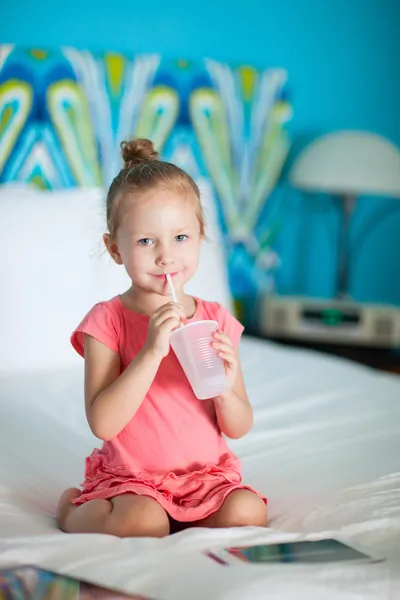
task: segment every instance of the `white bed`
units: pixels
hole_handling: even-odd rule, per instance
[[[48,196],[22,190],[4,190],[0,195],[0,217],[5,233],[1,269],[2,291],[1,308],[0,437],[0,566],[31,563],[119,589],[141,593],[160,600],[269,598],[273,599],[322,598],[394,600],[400,597],[400,378],[380,373],[336,359],[244,338],[241,347],[244,374],[255,411],[255,426],[248,436],[231,444],[243,461],[244,478],[269,496],[270,529],[192,530],[161,540],[119,539],[107,536],[65,535],[57,531],[53,516],[58,495],[65,487],[81,483],[84,457],[98,441],[89,432],[83,412],[82,364],[68,347],[68,333],[89,306],[124,282],[120,271],[118,275],[104,258],[87,261],[81,259],[96,238],[93,215],[101,215],[99,192],[67,193]],[[301,538],[313,539],[329,535],[360,544],[374,553],[388,557],[387,562],[366,567],[307,567],[291,566],[222,568],[200,551],[228,544]],[[219,297],[229,303],[222,275]],[[84,235],[71,242],[66,235],[71,229]],[[193,282],[204,289],[204,279]],[[79,291],[70,292],[79,281]]]

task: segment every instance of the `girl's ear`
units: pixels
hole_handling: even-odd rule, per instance
[[[122,259],[118,251],[118,247],[115,241],[114,241],[109,233],[107,233],[103,235],[103,240],[106,247],[109,253],[113,259],[117,264],[121,265],[123,264]]]

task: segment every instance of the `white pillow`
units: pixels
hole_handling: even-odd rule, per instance
[[[77,189],[47,192],[28,187],[16,185],[0,187],[1,256],[0,269],[1,292],[0,300],[0,371],[28,369],[42,369],[81,364],[81,360],[70,345],[69,338],[72,331],[91,307],[98,301],[108,299],[126,289],[130,283],[124,269],[116,265],[102,248],[102,235],[105,229],[105,191],[101,189]],[[188,292],[229,306],[230,302],[222,244],[215,224],[209,223],[214,242],[204,245],[199,272],[187,288]],[[212,219],[216,216],[209,198],[205,198],[209,215]]]
[[[205,180],[196,180],[201,192],[202,203],[206,222],[206,238],[203,243],[201,250],[200,261],[199,267],[194,278],[190,280],[185,287],[185,291],[189,294],[199,297],[205,300],[220,302],[228,310],[232,311],[233,304],[228,282],[227,263],[222,237],[221,231],[219,226],[216,202],[213,195],[211,185]]]

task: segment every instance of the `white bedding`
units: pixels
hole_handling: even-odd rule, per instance
[[[107,536],[67,535],[58,532],[52,516],[58,496],[65,487],[79,484],[82,478],[84,458],[96,441],[88,431],[83,410],[81,368],[0,375],[0,419],[2,435],[0,439],[0,565],[32,563],[126,591],[139,592],[161,600],[270,598],[289,599],[369,598],[383,600],[400,598],[400,379],[322,355],[287,349],[266,342],[244,339],[241,348],[244,372],[256,419],[252,433],[231,445],[242,459],[245,480],[269,496],[270,529],[192,530],[161,540],[119,539]],[[200,549],[250,541],[284,540],[300,537],[313,538],[331,534],[358,543],[376,554],[388,556],[388,562],[366,567],[312,567],[286,566],[223,568],[199,553]]]

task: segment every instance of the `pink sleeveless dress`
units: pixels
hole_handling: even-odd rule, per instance
[[[164,359],[146,396],[134,417],[116,437],[104,443],[101,449],[95,449],[86,460],[85,479],[81,496],[74,501],[77,505],[93,499],[107,499],[126,493],[145,495],[155,499],[174,520],[181,522],[192,522],[203,519],[220,508],[229,493],[238,489],[248,489],[265,498],[251,488],[242,484],[240,462],[230,450],[218,427],[212,399],[201,401],[196,398],[172,349],[168,356]],[[109,301],[96,304],[72,334],[71,343],[80,355],[84,357],[84,334],[90,335],[120,355],[122,372],[143,348],[147,335],[149,317],[128,310],[118,296]],[[216,320],[237,348],[243,329],[242,325],[218,303],[206,302],[196,298],[197,304],[196,314],[189,321],[208,319]]]

